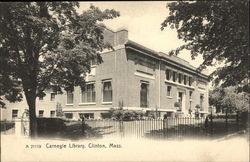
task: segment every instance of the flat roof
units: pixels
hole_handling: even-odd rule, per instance
[[[200,74],[201,76],[202,77],[206,77],[204,78],[209,79],[207,75],[201,72],[198,72],[196,67],[192,66],[189,62],[179,57],[173,55],[171,56],[162,52],[157,52],[142,45],[135,42],[131,40],[128,40],[125,44],[125,46],[130,46],[134,48],[138,49],[149,54],[152,57],[159,59],[163,59],[171,62],[182,67],[184,67],[188,69],[197,74]]]

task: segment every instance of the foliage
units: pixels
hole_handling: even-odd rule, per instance
[[[111,117],[112,118],[116,120],[122,120],[126,121],[133,120],[142,119],[143,116],[145,116],[145,113],[141,111],[130,110],[126,110],[122,109],[118,108],[120,109],[112,109],[108,112],[112,115],[110,115]]]
[[[174,107],[178,107],[179,108],[180,107],[180,103],[179,102],[175,102],[174,105]]]
[[[74,86],[79,86],[83,87],[85,83],[84,78],[87,72],[90,72],[90,61],[96,58],[98,63],[101,63],[100,52],[106,48],[110,48],[110,45],[104,43],[103,33],[104,25],[99,25],[103,20],[116,18],[120,14],[114,10],[107,10],[101,11],[99,8],[92,6],[86,11],[79,15],[76,11],[76,7],[79,7],[78,2],[51,2],[18,2],[10,3],[0,2],[0,9],[0,69],[1,83],[0,95],[4,95],[8,100],[13,101],[20,99],[23,90],[30,110],[31,129],[34,129],[35,113],[35,103],[36,97],[44,95],[43,91],[47,88],[57,87],[60,91],[63,88],[68,91],[72,91]]]
[[[190,50],[193,59],[200,54],[203,56],[204,61],[200,66],[199,70],[206,68],[207,66],[211,66],[222,62],[226,65],[218,69],[210,76],[215,76],[214,84],[218,85],[222,79],[223,81],[222,86],[238,85],[248,78],[249,46],[249,0],[243,0],[239,1],[231,0],[225,1],[195,1],[191,2],[183,1],[169,3],[167,6],[169,9],[169,15],[161,25],[162,30],[169,26],[176,29],[178,34],[178,38],[184,40],[185,44],[170,52],[170,54],[178,54],[182,49]]]
[[[198,103],[195,107],[195,108],[200,109],[201,107]]]
[[[223,112],[227,111],[231,113],[237,111],[245,111],[249,109],[249,94],[243,92],[238,94],[235,87],[230,87],[224,88],[218,87],[209,92],[209,104],[216,107],[216,111],[217,113],[222,111]]]

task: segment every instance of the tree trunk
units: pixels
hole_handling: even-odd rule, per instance
[[[37,137],[37,126],[36,111],[36,94],[34,90],[29,92],[27,91],[25,91],[25,95],[27,102],[27,103],[29,107],[29,111],[30,127],[30,137],[32,138]]]

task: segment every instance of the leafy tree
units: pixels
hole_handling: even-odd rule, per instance
[[[182,1],[169,3],[167,6],[169,9],[169,15],[161,25],[162,30],[169,26],[176,29],[178,34],[178,38],[184,40],[185,44],[170,52],[170,54],[178,54],[182,49],[190,50],[193,59],[200,54],[203,56],[204,61],[200,66],[199,70],[206,68],[208,66],[212,66],[219,62],[226,64],[222,67],[217,69],[211,76],[215,77],[214,84],[219,84],[222,79],[223,81],[222,86],[234,86],[240,84],[248,78],[249,46],[249,1],[245,0],[237,1],[233,0],[221,1],[199,1],[188,2]],[[248,85],[246,83],[242,86]]]
[[[76,11],[76,7],[79,7],[78,2],[22,2],[8,3],[0,2],[0,9],[0,68],[1,84],[0,95],[5,95],[8,100],[13,101],[22,99],[21,92],[23,91],[29,107],[30,119],[31,136],[35,136],[37,127],[36,116],[36,97],[44,95],[44,89],[55,87],[60,90],[63,88],[68,91],[72,91],[74,86],[84,86],[84,77],[86,73],[90,71],[90,61],[96,58],[99,64],[101,61],[100,52],[105,48],[111,47],[104,43],[103,33],[104,25],[98,24],[107,19],[111,19],[120,15],[116,10],[106,10],[102,11],[98,8],[93,6],[79,15]]]
[[[235,87],[230,87],[224,88],[218,87],[209,92],[209,104],[216,107],[216,112],[223,112],[230,113],[238,111],[244,111],[248,110],[249,104],[249,97],[247,93],[239,93],[237,92]]]

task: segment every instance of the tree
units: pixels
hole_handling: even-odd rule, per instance
[[[245,0],[237,1],[233,0],[221,1],[206,1],[197,0],[199,1],[188,2],[182,1],[169,3],[167,6],[169,9],[169,15],[161,25],[162,30],[169,26],[176,29],[178,34],[178,38],[184,40],[185,44],[170,52],[170,54],[178,54],[182,49],[190,50],[193,60],[197,55],[202,54],[204,61],[200,66],[199,69],[200,71],[208,66],[212,66],[219,62],[224,62],[224,66],[216,70],[210,75],[215,77],[214,83],[217,85],[223,80],[222,86],[226,87],[238,85],[248,78],[249,46],[249,1]]]
[[[225,88],[217,87],[216,88],[209,92],[209,104],[216,107],[216,112],[223,112],[230,113],[238,111],[244,111],[248,110],[249,104],[249,98],[248,94],[243,92],[241,93],[239,93],[237,92],[235,87],[229,87]]]
[[[36,135],[36,96],[44,96],[44,89],[54,87],[62,92],[62,88],[68,91],[73,91],[74,86],[84,86],[84,77],[87,72],[90,72],[90,61],[96,58],[98,63],[102,62],[100,52],[105,48],[111,47],[104,42],[103,33],[104,25],[98,24],[106,19],[111,19],[120,15],[115,9],[102,11],[98,8],[91,5],[90,8],[79,15],[76,11],[76,7],[79,7],[78,2],[16,2],[14,3],[0,3],[0,61],[0,73],[1,79],[0,83],[2,84],[0,92],[5,95],[8,100],[13,101],[22,99],[21,93],[23,90],[29,108],[30,120],[31,136]]]

